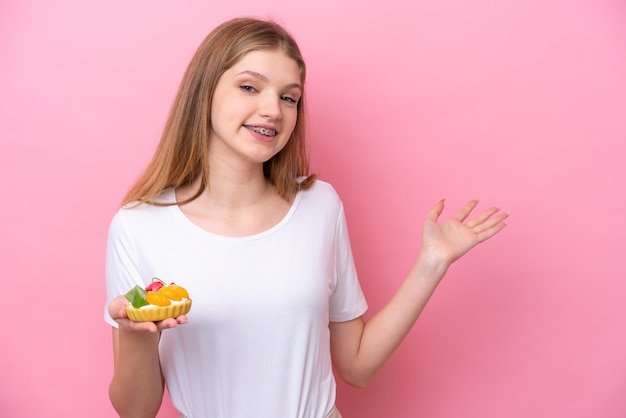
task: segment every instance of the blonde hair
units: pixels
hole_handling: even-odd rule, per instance
[[[222,74],[234,65],[247,53],[256,50],[279,50],[298,63],[302,87],[305,81],[306,68],[302,55],[295,41],[285,29],[275,22],[249,18],[236,18],[221,24],[212,31],[200,45],[187,68],[172,106],[161,138],[152,160],[129,191],[123,201],[123,205],[147,203],[159,205],[156,199],[165,189],[187,185],[200,178],[200,186],[196,194],[181,203],[186,203],[198,197],[208,185],[208,146],[211,117],[210,111],[215,88]],[[297,106],[297,120],[290,138],[284,148],[263,165],[264,175],[275,187],[281,197],[291,200],[298,191],[310,188],[317,176],[309,174],[309,163],[305,142],[305,109],[304,90]]]

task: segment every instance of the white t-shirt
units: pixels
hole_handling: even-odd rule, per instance
[[[341,322],[357,318],[365,312],[367,305],[356,275],[342,204],[334,189],[327,183],[317,180],[311,189],[298,193],[287,215],[276,225],[267,231],[247,237],[227,237],[215,235],[193,224],[176,205],[163,207],[148,205],[118,211],[110,226],[106,262],[106,288],[105,321],[116,327],[106,308],[114,297],[125,293],[136,284],[144,286],[155,276],[185,287],[193,301],[186,325],[162,332],[159,347],[162,369],[173,405],[188,418],[323,418],[335,404],[336,384],[332,373],[328,321]],[[175,201],[173,189],[163,194],[163,201]]]

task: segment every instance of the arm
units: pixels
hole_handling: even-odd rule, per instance
[[[109,306],[110,315],[119,323],[119,329],[113,328],[114,374],[109,389],[109,395],[112,405],[121,417],[143,418],[155,417],[160,407],[164,391],[164,383],[159,361],[158,344],[160,333],[163,329],[170,328],[186,322],[186,316],[162,321],[158,323],[146,322],[133,322],[128,319],[125,312],[125,307],[128,303],[123,295],[114,299]]]
[[[488,209],[473,219],[465,222],[467,218],[478,202],[472,200],[453,217],[439,225],[438,220],[445,206],[442,200],[430,211],[423,228],[423,245],[415,263],[408,275],[390,302],[366,323],[362,317],[346,322],[330,322],[331,350],[334,365],[340,375],[346,382],[360,387],[365,386],[396,349],[409,332],[451,264],[476,245],[492,237],[506,226],[504,220],[509,216],[495,208]]]

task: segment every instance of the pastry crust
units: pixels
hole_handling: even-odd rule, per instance
[[[162,307],[144,308],[133,308],[131,304],[126,307],[126,312],[129,318],[134,321],[143,322],[150,321],[148,322],[160,321],[167,318],[174,318],[180,315],[186,314],[190,311],[192,302],[191,298],[180,303]]]

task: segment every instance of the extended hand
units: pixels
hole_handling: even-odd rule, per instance
[[[442,262],[448,266],[458,259],[475,246],[493,236],[503,229],[507,224],[503,221],[509,216],[495,207],[486,210],[470,220],[466,221],[472,211],[478,204],[477,200],[470,201],[452,217],[441,223],[437,223],[444,208],[444,199],[433,207],[423,225],[423,242],[422,253]]]

